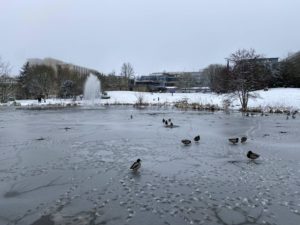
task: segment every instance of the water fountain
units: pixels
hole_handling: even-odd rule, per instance
[[[100,103],[101,95],[101,83],[99,79],[94,74],[90,74],[87,79],[85,83],[84,90],[84,100],[85,104],[92,105],[96,105],[94,104]]]

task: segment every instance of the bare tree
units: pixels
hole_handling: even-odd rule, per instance
[[[134,76],[134,71],[133,66],[129,63],[123,63],[121,70],[121,75],[125,77],[125,78],[129,78],[133,76]]]
[[[132,82],[131,82],[134,78],[134,71],[133,66],[129,63],[123,63],[121,70],[121,77],[122,75],[124,79],[119,79],[120,83],[119,87],[121,91],[122,87],[126,87],[124,88],[128,90],[132,89]]]
[[[262,60],[260,60],[262,56],[256,53],[254,49],[247,50],[245,49],[240,49],[233,53],[232,53],[228,59],[228,68],[230,79],[230,85],[233,92],[235,96],[237,96],[240,102],[242,107],[242,111],[247,111],[248,101],[250,97],[258,97],[250,93],[256,89],[257,90],[259,86],[263,84],[264,77],[266,74],[266,70]]]
[[[1,56],[0,58],[0,100],[1,102],[5,102],[11,97],[14,95],[15,88],[16,86],[16,82],[14,78],[8,76],[11,69],[9,63],[2,61]]]
[[[11,69],[9,64],[8,62],[4,62],[0,56],[0,76],[7,75],[8,75]]]
[[[38,74],[36,74],[33,78],[32,76],[31,82],[29,85],[31,92],[38,96],[40,96],[38,95],[44,96],[47,98],[49,94],[49,91],[51,87],[51,77],[46,72],[42,72]]]
[[[135,102],[135,106],[140,107],[144,105],[146,105],[145,98],[144,94],[141,92],[137,92],[135,95],[135,96],[137,99],[136,104]]]

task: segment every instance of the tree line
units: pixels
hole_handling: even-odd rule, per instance
[[[300,87],[300,52],[293,54],[277,63],[275,67],[271,67],[264,59],[263,55],[259,54],[253,49],[240,49],[228,56],[226,65],[218,64],[211,64],[203,70],[202,76],[200,82],[202,86],[209,86],[212,91],[219,93],[231,93],[235,95],[240,99],[243,110],[246,110],[248,101],[252,91],[265,88],[278,87]],[[84,83],[88,74],[80,74],[76,71],[70,69],[59,65],[53,67],[45,65],[30,65],[28,62],[24,64],[17,79],[17,82],[11,82],[12,80],[8,75],[10,68],[8,63],[4,63],[0,57],[0,102],[6,102],[13,91],[17,99],[30,99],[40,97],[46,98],[52,96],[64,98],[68,98],[83,94]],[[131,90],[134,84],[132,81],[135,79],[133,66],[129,63],[123,63],[120,76],[118,76],[113,72],[107,75],[100,73],[95,74],[101,80],[102,90]],[[177,81],[178,86],[186,86],[196,83],[188,73]]]
[[[31,65],[27,62],[22,68],[19,75],[17,79],[18,82],[16,96],[17,99],[29,99],[36,98],[40,97],[47,98],[51,96],[60,97],[70,97],[82,94],[84,84],[87,74],[80,74],[77,72],[61,66],[54,67],[45,65]]]
[[[237,81],[245,80],[253,90],[258,90],[266,87],[270,88],[277,87],[300,87],[300,51],[278,62],[275,68],[270,68],[268,63],[265,63],[263,54],[257,54],[254,49],[246,50],[248,49],[239,49],[227,58],[227,65],[219,64],[212,64],[208,66],[203,70],[202,77],[203,83],[211,88],[212,91],[219,93],[224,93],[231,92],[238,86],[239,86]]]
[[[53,66],[43,65],[30,65],[27,61],[21,69],[19,76],[17,77],[16,94],[16,99],[23,99],[44,98],[53,97],[68,98],[77,96],[83,94],[84,84],[89,73],[80,73],[67,67],[60,65]],[[121,70],[121,76],[117,76],[113,73],[106,75],[94,72],[101,82],[102,90],[128,90],[130,87],[130,80],[134,73],[133,68],[130,63],[124,63]]]
[[[204,83],[211,88],[212,91],[219,93],[229,93],[233,96],[237,96],[240,101],[242,110],[246,112],[249,98],[256,97],[252,91],[263,89],[267,90],[268,88],[279,87],[300,87],[300,52],[292,55],[289,57],[279,62],[274,64],[270,62],[260,54],[257,54],[254,49],[246,50],[248,49],[239,49],[227,58],[227,65],[215,64],[210,65],[203,70],[203,75]]]

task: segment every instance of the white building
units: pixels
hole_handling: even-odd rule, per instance
[[[49,58],[39,59],[41,58],[31,58],[27,60],[30,66],[31,65],[43,65],[50,66],[56,71],[59,66],[62,68],[67,68],[71,70],[71,71],[75,71],[79,73],[77,74],[83,75],[81,76],[87,75],[91,73],[95,74],[99,73],[99,72],[93,69],[88,68],[80,66],[65,62],[62,61],[57,59],[51,58],[47,57]]]

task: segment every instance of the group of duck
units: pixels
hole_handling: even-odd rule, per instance
[[[259,158],[260,155],[256,153],[251,152],[253,151],[248,151],[247,156],[249,159],[254,160],[258,158]],[[236,144],[239,143],[239,139],[238,137],[236,138],[230,138],[228,139],[230,143],[231,142],[232,144]],[[240,140],[241,143],[245,143],[247,141],[247,137],[246,136],[242,136]]]
[[[245,143],[247,141],[247,137],[246,136],[242,136],[240,139],[238,137],[234,138],[229,138],[228,141],[234,145],[240,142],[238,141],[240,140],[241,143]],[[130,169],[135,172],[141,167],[141,159],[137,159],[131,166]],[[258,159],[260,155],[251,151],[248,151],[247,154],[247,158],[251,159],[252,160]],[[162,122],[163,122],[166,127],[171,127],[171,129],[174,125],[171,120],[172,119],[167,119],[167,120],[163,118]],[[187,139],[183,139],[181,140],[182,144],[186,145],[186,146],[191,144],[192,142],[191,140]],[[200,135],[196,135],[193,140],[197,143],[200,141]]]
[[[228,140],[230,143],[235,144],[239,143],[239,139],[240,141],[241,143],[245,143],[247,141],[247,137],[246,136],[242,136],[240,139],[238,137],[234,138],[229,138]],[[256,153],[251,152],[253,151],[248,151],[247,153],[247,157],[252,160],[254,160],[258,158],[259,158],[260,155]],[[192,141],[188,139],[184,139],[180,141],[185,145],[189,145],[193,142]],[[194,137],[194,140],[196,143],[200,141],[200,135],[198,135]]]
[[[295,119],[296,117],[297,111],[293,111],[292,114],[289,110],[287,113],[287,115],[286,119],[288,120],[290,118],[288,117],[292,115],[292,118]]]
[[[231,142],[233,144],[237,144],[239,142],[239,138],[230,138],[228,139],[230,143]],[[246,136],[242,136],[241,139],[241,143],[245,143],[247,141],[247,137]]]
[[[192,143],[192,141],[188,139],[184,139],[180,141],[185,145],[188,145]],[[200,140],[200,135],[198,135],[194,137],[194,140],[197,144]]]
[[[294,111],[288,111],[284,114],[286,114],[286,117],[287,121],[290,117],[291,115],[292,119],[296,119],[296,114],[299,112],[296,110]],[[248,113],[243,114],[248,117],[250,116],[254,117],[252,116],[255,116],[255,113],[251,112],[252,113],[246,112]],[[262,111],[260,115],[263,116],[269,116],[267,113],[263,112]]]
[[[174,125],[170,118],[167,120],[163,118],[162,122],[163,122],[166,127],[168,127],[173,128],[174,126]]]

